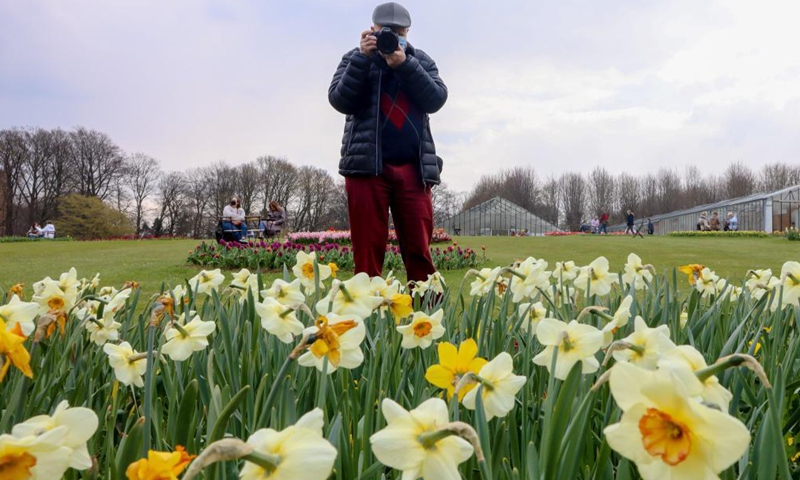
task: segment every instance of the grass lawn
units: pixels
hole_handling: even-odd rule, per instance
[[[658,271],[689,263],[702,263],[713,269],[721,276],[742,279],[747,270],[753,268],[772,268],[776,275],[786,260],[800,260],[800,242],[792,242],[779,238],[693,238],[657,237],[635,238],[615,236],[573,236],[565,237],[455,237],[459,244],[471,247],[479,252],[482,245],[487,247],[486,253],[490,265],[504,265],[531,255],[553,263],[560,260],[573,260],[579,264],[585,264],[602,254],[609,259],[613,269],[621,269],[629,253],[635,252],[647,263],[653,264]],[[32,283],[48,276],[55,277],[73,266],[77,268],[79,275],[89,277],[100,271],[103,285],[120,286],[131,279],[141,283],[144,295],[154,294],[163,282],[175,284],[195,275],[199,268],[185,264],[187,252],[197,244],[197,240],[148,240],[141,241],[55,242],[28,242],[0,244],[0,288],[7,290],[12,284],[23,282],[28,289]],[[465,270],[444,272],[449,285],[457,288]]]

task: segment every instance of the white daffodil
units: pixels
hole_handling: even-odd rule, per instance
[[[307,291],[314,291],[316,287],[315,270],[314,264],[317,262],[316,252],[307,253],[303,251],[298,251],[296,258],[296,263],[292,270],[295,276],[301,283]],[[318,262],[317,267],[319,274],[319,282],[321,287],[323,281],[331,276],[332,271],[328,265]]]
[[[559,283],[572,281],[576,278],[580,271],[580,268],[576,266],[575,261],[566,261],[562,262],[556,262],[555,267],[552,273],[552,277]]]
[[[67,434],[67,428],[57,428],[37,436],[29,435],[19,438],[11,434],[0,434],[0,472],[3,480],[46,480],[61,479],[69,467],[71,450],[63,445]]]
[[[233,274],[233,277],[230,286],[235,295],[239,296],[240,302],[244,302],[248,295],[248,292],[252,292],[257,301],[258,283],[258,276],[247,269],[243,268],[238,272]]]
[[[627,262],[624,267],[624,272],[622,276],[622,280],[626,286],[634,286],[635,290],[640,290],[648,288],[653,279],[653,275],[649,268],[653,267],[643,265],[641,258],[632,252],[628,257]]]
[[[540,289],[545,290],[550,287],[551,272],[546,271],[548,264],[545,260],[528,257],[527,259],[515,265],[512,270],[514,277],[511,282],[510,288],[513,294],[512,302],[518,303],[533,296]]]
[[[142,377],[147,369],[147,362],[145,358],[140,358],[139,352],[134,351],[128,342],[123,342],[118,345],[107,343],[104,345],[103,350],[108,356],[110,365],[114,370],[116,378],[122,383],[127,386],[132,384],[138,387],[143,387],[144,383]]]
[[[399,326],[395,329],[403,336],[401,346],[403,348],[410,349],[418,347],[424,349],[429,347],[433,341],[440,338],[444,335],[445,331],[442,321],[444,310],[440,309],[430,315],[420,311],[413,313],[411,324]]]
[[[380,309],[381,315],[387,311],[391,313],[397,323],[413,313],[413,300],[411,296],[403,292],[404,290],[400,282],[390,277],[387,281],[379,277],[373,277],[371,280],[372,295],[383,298]]]
[[[207,337],[215,331],[217,325],[212,321],[202,321],[199,316],[195,316],[190,322],[183,325],[176,323],[166,330],[165,335],[167,341],[162,348],[162,353],[168,356],[175,361],[183,361],[189,358],[193,352],[205,349],[209,343]]]
[[[436,398],[427,400],[411,411],[407,411],[391,399],[385,398],[382,403],[382,411],[388,426],[369,437],[373,452],[380,462],[392,468],[402,471],[402,478],[408,480],[421,478],[425,480],[461,480],[458,465],[469,459],[473,452],[473,448],[469,442],[457,436],[449,436],[437,439],[427,435],[436,433],[449,423],[447,404],[442,399]]]
[[[109,297],[109,298],[113,297],[119,292],[115,287],[111,286],[103,286],[97,293],[98,296],[103,297]]]
[[[65,293],[58,285],[58,283],[48,278],[40,282],[39,288],[34,288],[35,293],[32,298],[39,306],[39,314],[43,315],[51,311],[67,311],[72,308],[76,299],[75,295]]]
[[[728,296],[732,302],[736,302],[741,295],[743,290],[741,286],[736,286],[730,283],[725,279],[718,279],[716,286],[717,290],[722,297]]]
[[[216,269],[209,271],[203,270],[193,277],[188,281],[189,287],[197,294],[211,294],[212,291],[217,291],[219,287],[224,281],[225,278],[220,269]]]
[[[317,312],[324,315],[330,312],[342,315],[354,315],[360,318],[368,318],[383,302],[383,298],[374,295],[371,286],[370,277],[362,271],[346,281],[334,280],[334,285],[329,294],[316,304]]]
[[[613,317],[602,329],[604,336],[603,347],[605,348],[613,342],[614,333],[620,328],[628,324],[631,314],[631,307],[633,300],[633,296],[626,296],[622,301],[616,312],[614,313]]]
[[[108,317],[103,318],[96,318],[88,320],[84,325],[86,329],[90,334],[90,340],[96,344],[101,346],[110,341],[115,342],[119,339],[119,329],[121,328],[121,324]]]
[[[78,470],[84,470],[92,467],[92,459],[88,451],[87,442],[96,431],[100,422],[95,412],[87,408],[80,407],[70,408],[68,401],[62,401],[56,408],[52,416],[46,415],[35,416],[13,427],[11,434],[18,438],[23,438],[27,436],[40,436],[48,432],[61,428],[66,430],[63,440],[62,446],[67,447],[71,452],[69,456],[69,467]]]
[[[581,324],[574,320],[567,324],[556,319],[545,318],[540,321],[537,330],[537,337],[540,343],[547,348],[534,357],[533,362],[550,370],[555,348],[558,347],[558,353],[554,372],[549,372],[559,379],[564,380],[577,362],[582,362],[582,374],[593,373],[599,369],[599,363],[595,356],[603,344],[603,333],[593,326]]]
[[[535,303],[524,303],[519,305],[518,310],[519,316],[524,318],[520,326],[521,331],[526,332],[529,334],[536,334],[538,323],[547,316],[547,311],[542,302],[537,302]]]
[[[670,331],[668,325],[660,325],[655,328],[649,328],[642,317],[637,316],[634,321],[635,331],[623,340],[632,346],[627,349],[613,351],[613,357],[619,362],[629,362],[649,370],[654,370],[660,357],[669,350],[675,348],[675,344],[670,339]]]
[[[727,412],[733,395],[719,383],[718,378],[714,375],[710,376],[702,383],[694,373],[708,367],[701,353],[691,346],[687,345],[681,345],[666,352],[659,360],[657,365],[659,369],[670,369],[683,383],[689,396],[716,405],[723,411]]]
[[[784,263],[781,272],[781,277],[783,290],[782,293],[782,299],[783,305],[796,305],[800,304],[800,262],[792,261],[788,261]]]
[[[187,293],[187,288],[182,284],[178,284],[171,290],[171,294],[175,302],[175,305],[180,305],[183,301],[183,300]]]
[[[480,389],[487,420],[497,417],[505,417],[514,407],[516,395],[526,382],[526,377],[513,374],[513,361],[511,355],[502,351],[499,355],[482,367],[478,374],[484,387],[471,389],[465,396],[462,403],[467,409],[474,410],[476,406],[476,398]]]
[[[444,293],[444,289],[446,286],[445,280],[438,271],[431,274],[430,273],[425,281],[417,281],[412,289],[412,295],[421,297],[428,293],[429,291],[440,295]]]
[[[268,297],[273,298],[286,307],[293,307],[306,301],[305,295],[302,292],[300,279],[296,279],[291,282],[287,282],[281,279],[275,279],[270,287],[261,292],[262,297]]]
[[[757,270],[752,270],[748,272],[748,278],[745,284],[746,287],[751,294],[753,294],[755,290],[760,289],[762,285],[767,285],[772,277],[773,279],[772,270],[770,269],[761,269]]]
[[[40,305],[34,302],[23,302],[15,293],[11,297],[8,303],[4,305],[0,305],[0,317],[6,324],[7,330],[10,330],[19,324],[22,332],[26,337],[33,333],[36,327],[34,320],[38,314],[40,309]]]
[[[588,266],[582,267],[579,275],[575,278],[574,283],[575,287],[585,292],[586,296],[593,295],[603,296],[609,294],[613,285],[619,282],[618,276],[609,271],[609,262],[605,257],[601,256],[591,262]]]
[[[302,416],[295,424],[281,431],[268,428],[257,430],[247,439],[247,443],[253,447],[256,452],[266,455],[277,460],[275,468],[269,471],[254,463],[245,462],[240,473],[240,480],[290,480],[294,479],[313,480],[325,480],[330,476],[337,454],[336,449],[321,434],[324,423],[322,410],[317,408]]]
[[[644,480],[710,480],[719,478],[718,474],[737,461],[747,450],[751,436],[743,423],[728,414],[689,399],[684,386],[680,380],[668,370],[648,371],[629,364],[619,363],[612,368],[610,378],[611,392],[617,404],[623,412],[620,422],[606,427],[604,433],[611,448],[637,465],[640,474]]]
[[[81,282],[78,278],[76,269],[73,267],[67,272],[65,272],[60,275],[58,283],[58,287],[66,294],[75,297],[77,297]]]
[[[339,315],[331,313],[318,318],[315,326],[305,329],[304,333],[314,334],[315,340],[307,352],[298,358],[298,363],[303,366],[314,367],[321,371],[326,371],[329,375],[339,368],[352,369],[362,365],[364,357],[360,346],[366,335],[366,329],[361,319],[353,315]]]
[[[755,285],[751,291],[751,295],[755,300],[759,300],[765,295],[767,295],[774,291],[781,285],[781,281],[778,277],[772,276],[764,283],[759,283]]]
[[[707,297],[711,295],[715,295],[718,293],[717,284],[719,277],[706,266],[699,274],[696,280],[695,287],[701,294],[703,298]]]
[[[255,309],[261,320],[261,326],[269,333],[276,336],[282,343],[291,343],[295,337],[301,334],[304,328],[303,323],[299,321],[293,309],[288,307],[276,299],[271,297],[265,297],[263,301],[255,304]]]
[[[470,288],[470,296],[482,296],[486,295],[493,290],[500,275],[500,266],[495,268],[484,268],[475,274],[475,280],[471,283]]]

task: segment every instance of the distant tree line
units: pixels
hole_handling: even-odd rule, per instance
[[[269,202],[276,201],[287,209],[289,227],[295,230],[312,230],[347,227],[347,209],[343,183],[324,170],[313,166],[298,166],[283,158],[264,156],[243,164],[233,165],[220,161],[209,166],[180,171],[165,171],[157,160],[143,153],[126,153],[105,133],[81,127],[70,129],[17,128],[0,130],[0,235],[23,235],[34,222],[58,219],[75,213],[63,211],[64,199],[73,194],[96,198],[128,217],[132,231],[143,234],[207,237],[213,233],[219,215],[232,196],[238,196],[247,214],[258,214],[267,209]]]
[[[704,174],[694,165],[683,170],[660,168],[657,172],[640,175],[625,173],[614,175],[600,165],[587,173],[567,172],[557,176],[540,177],[532,167],[517,167],[481,177],[466,198],[461,209],[469,209],[498,195],[515,203],[548,221],[565,229],[577,230],[582,222],[606,212],[610,214],[612,223],[623,222],[626,210],[631,209],[640,218],[762,192],[768,192],[800,184],[800,164],[770,163],[756,172],[740,161],[732,163],[723,171]]]

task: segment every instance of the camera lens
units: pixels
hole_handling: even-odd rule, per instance
[[[387,55],[392,53],[396,51],[399,45],[399,39],[396,33],[385,27],[377,36],[377,47],[379,51]]]

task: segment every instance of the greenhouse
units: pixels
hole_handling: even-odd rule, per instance
[[[648,218],[652,219],[655,229],[654,234],[665,234],[675,231],[696,230],[701,213],[707,212],[709,220],[714,212],[718,213],[722,224],[728,213],[732,213],[738,220],[738,231],[763,231],[769,233],[776,231],[783,231],[788,228],[800,226],[800,184],[777,191],[766,193],[760,193],[664,214],[641,218],[637,218],[637,227],[641,221],[646,222]],[[608,228],[612,231],[625,230],[625,225],[621,224]]]
[[[441,226],[452,235],[493,236],[529,235],[540,236],[547,232],[559,231],[557,227],[516,204],[500,197],[495,197],[476,206],[461,212],[444,221]]]

